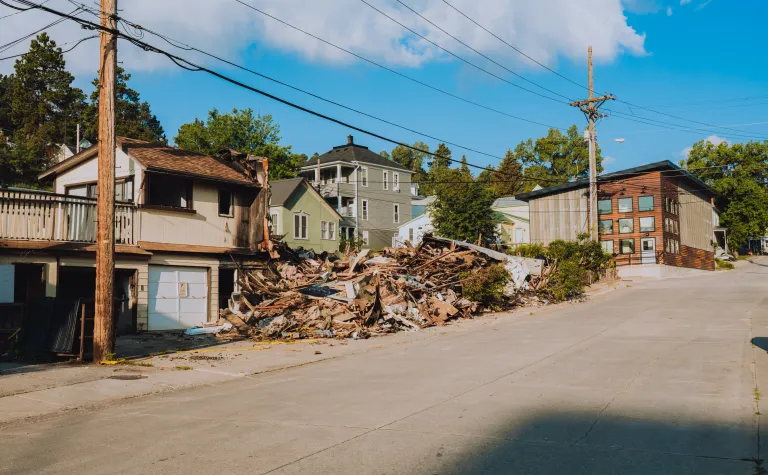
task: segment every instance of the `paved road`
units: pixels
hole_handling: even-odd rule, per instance
[[[216,385],[143,398],[112,407],[0,430],[0,473],[109,473],[388,474],[748,474],[763,473],[758,460],[768,449],[760,447],[757,387],[768,384],[768,322],[768,263],[765,259],[730,272],[692,278],[633,284],[591,301],[473,326],[471,331],[437,333],[430,339]]]

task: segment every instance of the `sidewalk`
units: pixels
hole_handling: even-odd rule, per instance
[[[442,327],[435,327],[413,332],[402,332],[365,340],[336,340],[328,339],[256,343],[250,340],[237,341],[209,347],[181,351],[145,358],[130,360],[126,364],[112,365],[49,364],[12,367],[0,367],[0,426],[33,418],[39,418],[65,411],[96,408],[116,401],[157,393],[223,382],[269,372],[377,350],[383,348],[420,342],[450,334],[473,331],[480,326],[493,325],[500,320],[539,318],[544,315],[579,303],[565,303],[540,307],[525,307],[511,312],[491,313]],[[589,298],[596,298],[622,286],[616,282],[597,286],[587,293]]]

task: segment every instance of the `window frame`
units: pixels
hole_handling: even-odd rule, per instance
[[[642,233],[654,232],[656,231],[655,226],[655,217],[653,216],[641,216],[643,217],[639,217],[638,221],[639,231]],[[650,219],[652,224],[651,229],[644,229],[642,224],[643,220],[647,220]]]
[[[218,190],[218,216],[223,217],[230,217],[230,218],[234,217],[234,195],[231,190],[220,188]],[[221,213],[221,204],[222,193],[229,193],[229,213]]]
[[[363,245],[368,246],[370,241],[369,240],[369,231],[367,230],[362,230],[361,235],[361,239],[363,243]]]
[[[598,229],[599,233],[606,235],[613,235],[614,233],[614,228],[613,223],[614,225],[614,220],[612,219],[606,219],[604,220],[599,220],[598,223]],[[607,232],[601,231],[603,221],[604,222],[610,222],[611,224],[610,228],[610,232]]]
[[[598,215],[602,215],[611,214],[613,213],[613,200],[609,198],[607,199],[598,200],[597,205],[598,211]],[[608,211],[602,211],[601,208],[601,203],[607,202],[606,201],[611,204]]]
[[[366,187],[368,187],[368,167],[364,166],[360,166],[360,178],[361,186]]]
[[[617,198],[617,212],[620,213],[629,213],[633,212],[634,204],[634,200],[630,197],[625,197],[621,198]],[[629,204],[629,209],[627,210],[622,210],[622,206],[621,203],[624,202],[626,203],[628,200]]]
[[[634,218],[619,218],[617,223],[618,227],[619,234],[630,234],[634,233]],[[622,231],[622,227],[621,222],[623,221],[629,221],[632,223],[630,231],[626,232]]]
[[[400,224],[400,204],[398,203],[393,203],[393,223],[396,224]]]
[[[309,224],[308,219],[308,215],[305,213],[299,212],[301,213],[293,213],[294,218],[293,221],[293,238],[297,240],[308,240],[308,230]],[[303,236],[297,234],[297,230],[301,234],[303,234]],[[298,223],[296,222],[298,217]]]
[[[399,174],[398,172],[394,172],[392,173],[393,183],[393,191],[398,192],[400,191],[400,179]]]
[[[321,238],[322,240],[326,240],[328,239],[327,228],[327,224],[329,224],[325,221],[321,221]]]
[[[619,254],[626,255],[630,255],[635,253],[635,239],[633,238],[626,238],[622,239],[619,239]],[[624,248],[622,243],[625,241],[630,241],[631,243],[631,252],[624,252]]]
[[[604,252],[607,253],[611,254],[615,254],[615,244],[613,239],[609,239],[611,240],[601,240],[600,242]],[[604,244],[606,243],[610,243],[610,251],[607,250],[605,245]]]
[[[410,243],[413,243],[414,239],[415,232],[413,227],[409,227],[408,230],[408,239]]]
[[[367,221],[369,220],[369,200],[367,199],[362,199],[361,202],[361,219]]]
[[[389,173],[387,170],[383,170],[382,179],[383,186],[383,190],[388,191],[389,189]]]
[[[271,226],[272,228],[271,233],[276,234],[274,235],[279,235],[279,213],[274,213],[270,212],[270,216]]]
[[[654,196],[652,195],[640,195],[642,196],[638,196],[638,210],[639,212],[643,212],[654,211],[655,207],[655,203]],[[644,208],[641,204],[641,200],[645,198],[650,198],[650,208]]]

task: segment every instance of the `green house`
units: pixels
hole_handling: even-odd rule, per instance
[[[310,185],[303,177],[270,181],[270,226],[272,235],[282,236],[282,241],[294,248],[300,247],[320,253],[324,251],[333,252],[339,249],[339,225],[342,218],[337,211],[325,201],[315,188]]]

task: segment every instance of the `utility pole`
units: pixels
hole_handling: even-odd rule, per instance
[[[114,262],[114,217],[115,153],[116,144],[115,129],[115,103],[117,38],[113,32],[117,29],[117,0],[101,0],[100,22],[102,27],[108,29],[100,32],[98,138],[98,175],[96,261],[95,318],[93,346],[93,359],[97,362],[104,360],[110,353],[114,353],[115,339],[114,305],[113,296]]]
[[[605,116],[598,111],[600,107],[606,100],[615,100],[614,96],[609,94],[594,98],[593,66],[592,57],[592,46],[588,47],[588,99],[570,103],[571,106],[578,107],[584,114],[588,121],[589,149],[589,229],[591,240],[598,241],[597,186],[596,140],[594,125],[596,120]]]

